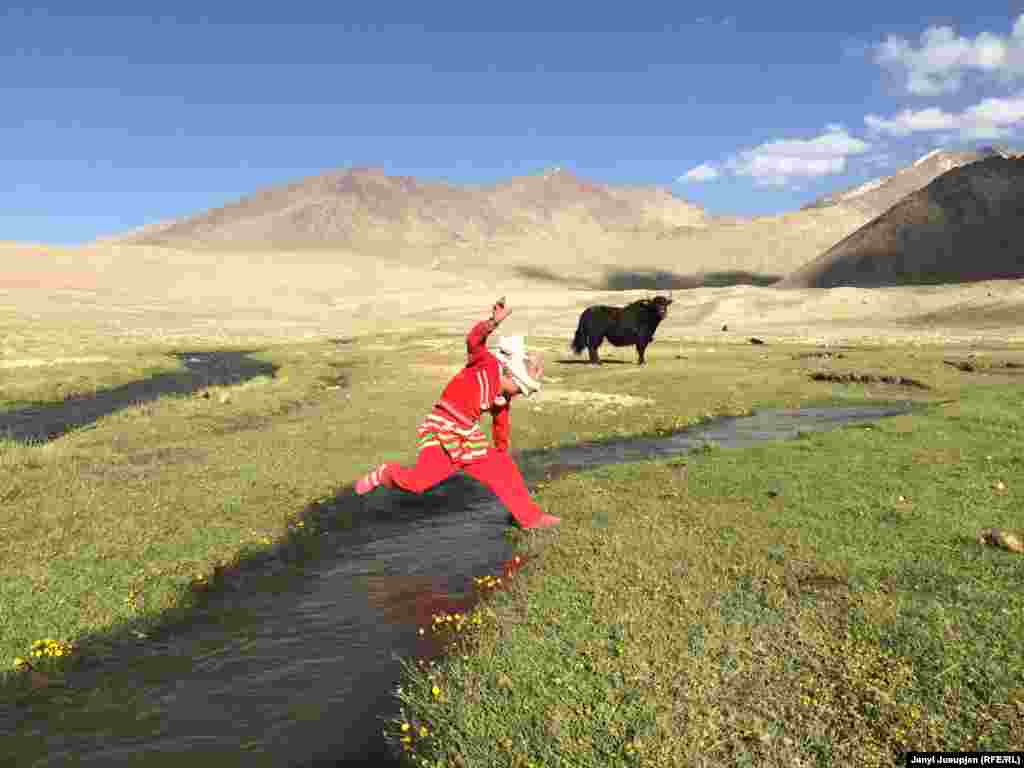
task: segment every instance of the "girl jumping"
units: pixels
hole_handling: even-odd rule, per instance
[[[485,345],[487,338],[510,313],[502,297],[494,306],[491,317],[474,325],[467,337],[468,360],[465,366],[446,386],[439,400],[418,428],[418,457],[415,466],[409,468],[393,463],[384,463],[356,482],[356,494],[366,494],[381,485],[421,494],[461,470],[483,483],[499,498],[523,529],[546,528],[560,523],[560,518],[544,513],[532,499],[517,466],[509,454],[510,402],[517,395],[529,396],[540,390],[543,371],[539,358],[526,352],[522,336],[500,337],[494,354]],[[478,421],[486,410],[492,414],[494,448],[490,447]]]

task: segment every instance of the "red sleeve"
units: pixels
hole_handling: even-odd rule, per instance
[[[485,342],[493,329],[490,324],[490,320],[483,320],[474,325],[467,336],[467,344],[468,364],[471,365],[479,360],[482,354],[486,349]]]
[[[493,426],[493,438],[496,449],[503,452],[507,452],[509,448],[510,416],[510,410],[508,404],[492,408]]]

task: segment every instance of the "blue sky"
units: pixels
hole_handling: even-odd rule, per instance
[[[658,184],[714,213],[748,215],[789,211],[816,197],[891,172],[933,149],[1014,143],[1024,119],[1024,18],[1021,4],[905,0],[899,3],[514,3],[370,3],[350,11],[345,4],[181,1],[150,12],[139,2],[0,7],[0,240],[74,243],[215,207],[267,186],[336,168],[372,164],[390,173],[478,184],[561,165],[597,182]]]

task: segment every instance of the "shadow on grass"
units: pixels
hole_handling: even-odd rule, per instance
[[[45,403],[0,413],[0,435],[21,442],[46,442],[62,436],[75,429],[92,424],[101,418],[133,405],[154,400],[162,396],[189,394],[212,385],[234,385],[259,376],[274,377],[279,366],[249,358],[251,351],[180,352],[172,354],[186,367],[184,372],[159,374],[148,379],[97,392],[94,396],[72,397],[58,403]]]
[[[722,271],[684,275],[658,270],[637,271],[621,270],[608,271],[600,287],[605,290],[652,290],[657,291],[678,289],[682,290],[709,287],[727,287],[739,285],[768,286],[781,279],[782,275],[769,275],[744,271]]]
[[[773,275],[739,270],[682,274],[661,270],[607,270],[602,278],[596,280],[557,273],[546,267],[524,266],[515,267],[516,272],[522,277],[543,282],[555,283],[578,289],[601,290],[650,290],[657,291],[693,289],[707,287],[727,287],[739,285],[769,286],[782,279],[783,275]]]
[[[579,359],[569,358],[561,358],[554,361],[555,363],[569,365],[580,364],[591,365],[589,358],[584,357]],[[618,359],[601,357],[601,364],[632,364],[630,361]]]

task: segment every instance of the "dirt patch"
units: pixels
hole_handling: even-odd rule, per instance
[[[1006,361],[999,363],[983,365],[967,360],[944,360],[943,363],[963,372],[998,373],[1014,373],[1019,372],[1024,373],[1024,363],[1018,363],[1010,361]]]
[[[319,376],[318,380],[326,389],[334,389],[347,388],[349,385],[349,378],[346,372],[348,367],[345,363],[332,362],[327,365],[335,371],[332,375]]]
[[[90,479],[101,480],[116,478],[127,480],[144,479],[155,477],[169,465],[190,463],[199,464],[206,461],[207,453],[194,448],[182,446],[163,446],[155,449],[141,451],[127,455],[122,462],[105,461],[98,464],[80,466],[79,470],[82,476]]]
[[[887,375],[865,374],[853,372],[827,372],[819,371],[810,374],[809,378],[816,381],[826,381],[842,383],[886,384],[924,389],[930,389],[929,385],[908,377],[896,375]]]
[[[97,273],[91,272],[59,271],[26,271],[20,272],[4,271],[0,276],[0,289],[41,289],[45,290],[64,289],[70,289],[89,290],[98,288],[100,283]]]
[[[1024,364],[1011,362],[1005,362],[1001,364],[989,367],[985,372],[988,373],[1013,374],[1024,374]]]
[[[969,361],[959,361],[943,360],[944,364],[954,367],[963,372],[973,372],[977,370],[977,368],[975,364]]]
[[[1019,554],[1024,554],[1024,545],[1021,538],[1017,533],[996,528],[986,528],[978,532],[978,539],[979,543],[990,545],[1012,552]]]
[[[647,405],[653,405],[654,401],[648,398],[575,390],[548,389],[542,391],[529,400],[535,407],[540,408],[547,405],[568,405],[588,407],[597,409],[621,407],[633,407]]]
[[[267,428],[272,422],[274,417],[264,414],[256,414],[248,413],[226,418],[219,418],[206,424],[203,430],[205,434],[219,437],[249,431]]]
[[[439,378],[453,377],[460,372],[461,366],[455,365],[427,364],[417,364],[411,367],[417,371]]]
[[[403,348],[401,346],[384,344],[368,344],[370,345],[361,346],[361,351],[378,351],[387,352],[396,351]]]
[[[796,576],[796,582],[800,592],[814,594],[827,593],[836,591],[846,593],[850,591],[849,585],[843,580],[834,576],[819,574],[810,574],[812,575]]]
[[[793,356],[793,359],[801,360],[802,359],[841,359],[846,356],[841,352],[821,351],[817,351],[815,352],[809,352],[799,353]]]
[[[544,478],[545,482],[550,482],[570,473],[579,471],[579,467],[573,464],[555,463],[545,467]]]
[[[205,434],[219,437],[247,431],[265,429],[277,421],[289,419],[300,412],[316,407],[324,401],[316,397],[307,397],[302,399],[285,401],[281,402],[270,411],[257,413],[245,413],[220,416],[214,414],[204,417],[193,416],[193,420],[203,418],[203,430]],[[338,389],[347,386],[347,380],[340,385],[329,387],[329,389]],[[344,397],[337,402],[345,403]]]
[[[465,341],[461,339],[460,340],[446,339],[424,339],[414,342],[414,346],[421,348],[425,348],[436,351],[449,350],[458,350],[465,349]]]
[[[60,357],[51,359],[31,358],[27,358],[7,360],[0,360],[0,368],[4,369],[17,368],[30,368],[63,365],[68,364],[79,364],[108,362],[112,359],[108,356],[86,356],[84,357]]]

